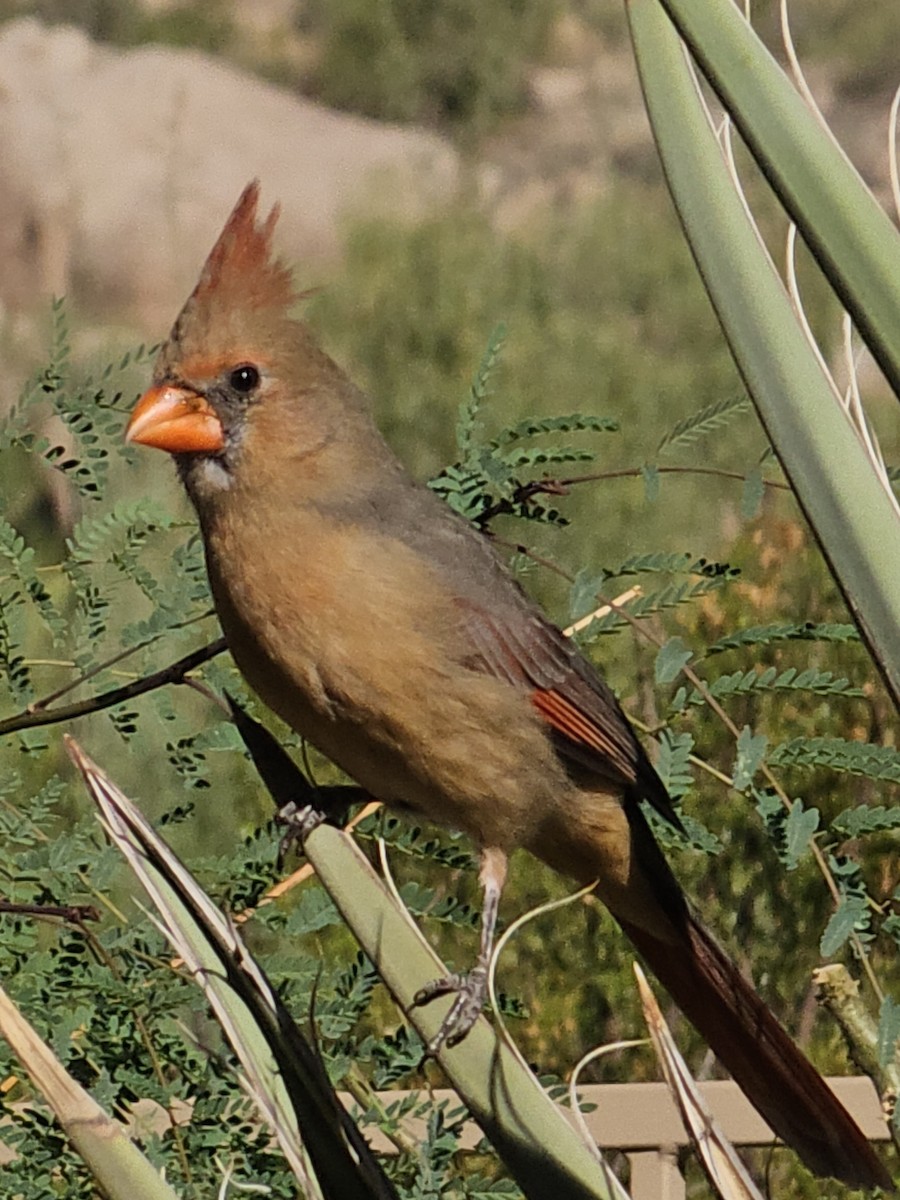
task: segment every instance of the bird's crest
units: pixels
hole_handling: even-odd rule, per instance
[[[174,331],[177,339],[198,329],[225,331],[232,329],[236,320],[243,324],[253,323],[260,317],[271,325],[286,319],[297,298],[289,267],[274,255],[273,236],[280,209],[276,204],[264,220],[258,220],[259,181],[255,179],[245,188],[208,256],[197,284],[183,308]]]
[[[287,309],[295,299],[290,269],[273,255],[273,233],[281,210],[276,203],[264,221],[256,222],[260,188],[258,180],[253,180],[244,190],[211,251],[191,298],[201,303],[214,295],[217,303],[232,301],[240,307]]]

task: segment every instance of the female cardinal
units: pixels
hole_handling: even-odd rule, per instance
[[[604,680],[521,591],[485,538],[403,470],[374,425],[368,402],[291,311],[297,300],[289,271],[271,251],[277,208],[257,222],[258,184],[244,190],[157,360],[152,385],[131,414],[127,438],[171,452],[200,519],[213,597],[234,661],[262,700],[376,798],[468,834],[480,849],[485,897],[481,952],[470,975],[437,982],[427,993],[459,992],[441,1037],[462,1037],[480,1012],[497,907],[510,852],[522,846],[564,874],[594,887],[615,918],[769,1124],[813,1170],[858,1185],[889,1185],[889,1178],[857,1126],[689,908],[641,813],[642,798],[677,823],[667,793]]]

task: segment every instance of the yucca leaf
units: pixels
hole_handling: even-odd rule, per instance
[[[757,121],[767,87],[780,98],[787,83],[774,63],[760,65],[755,36],[732,4],[691,0],[632,0],[627,9],[647,108],[672,195],[701,274],[755,406],[824,555],[896,703],[900,706],[900,525],[893,498],[884,489],[851,422],[839,404],[795,316],[788,297],[736,191],[688,67],[681,42],[666,12],[677,13],[681,31],[694,40],[710,78],[718,82],[737,122]],[[896,334],[900,297],[900,266],[897,234],[881,213],[858,239],[843,243],[849,218],[860,211],[860,226],[866,223],[873,201],[855,175],[853,185],[842,182],[841,221],[834,213],[833,195],[815,224],[817,243],[838,246],[830,261],[849,259],[858,248],[863,271],[854,268],[852,291],[858,306],[868,304],[877,317],[857,316],[864,331],[891,326]],[[799,96],[780,109],[783,128],[794,123],[788,146],[800,159],[808,126]],[[808,172],[803,191],[832,188],[828,169]],[[722,82],[731,69],[746,90]],[[759,127],[776,142],[775,119]],[[824,135],[814,124],[807,136],[819,143]]]
[[[177,1200],[177,1195],[129,1138],[122,1126],[102,1109],[91,1096],[67,1071],[2,989],[0,989],[0,1033],[6,1040],[51,1108],[70,1141],[90,1169],[94,1178],[108,1200]]]
[[[746,1168],[710,1111],[680,1053],[644,974],[636,962],[634,968],[646,1023],[663,1072],[693,1147],[712,1187],[721,1200],[764,1200],[751,1179]]]
[[[825,129],[735,3],[704,0],[659,0],[736,124],[766,178],[779,197],[895,391],[900,396],[900,237],[892,221],[875,199],[844,152]]]
[[[361,1200],[395,1200],[396,1193],[334,1093],[322,1062],[230,925],[142,814],[68,736],[66,748],[79,770],[109,832],[135,872],[161,916],[164,931],[203,989],[245,1072],[251,1094],[306,1191],[327,1200],[357,1197]]]
[[[615,1193],[591,1151],[584,1145],[516,1051],[482,1016],[458,1045],[440,1048],[437,1057],[443,1070],[529,1200],[611,1200]],[[352,839],[329,824],[321,824],[305,839],[304,850],[317,875],[394,998],[426,1044],[435,1036],[452,1003],[452,997],[438,999],[423,1006],[414,1006],[414,996],[424,986],[448,971]],[[312,787],[305,778],[292,764],[288,756],[268,732],[232,701],[240,730],[267,784],[274,781],[273,798],[279,809],[287,801],[306,803]]]

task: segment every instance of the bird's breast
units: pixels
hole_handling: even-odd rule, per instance
[[[463,830],[482,844],[512,846],[526,842],[539,812],[567,789],[567,780],[527,695],[508,683],[467,667],[472,652],[459,625],[458,609],[445,583],[408,546],[372,531],[348,527],[298,529],[275,529],[265,538],[227,529],[207,539],[208,568],[217,610],[236,663],[254,691],[277,714],[378,799],[408,807],[437,822]]]

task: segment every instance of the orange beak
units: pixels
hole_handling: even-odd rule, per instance
[[[176,453],[216,453],[223,451],[225,443],[224,433],[220,420],[204,397],[189,389],[166,385],[150,388],[140,399],[134,409],[125,432],[125,442],[137,443]]]

